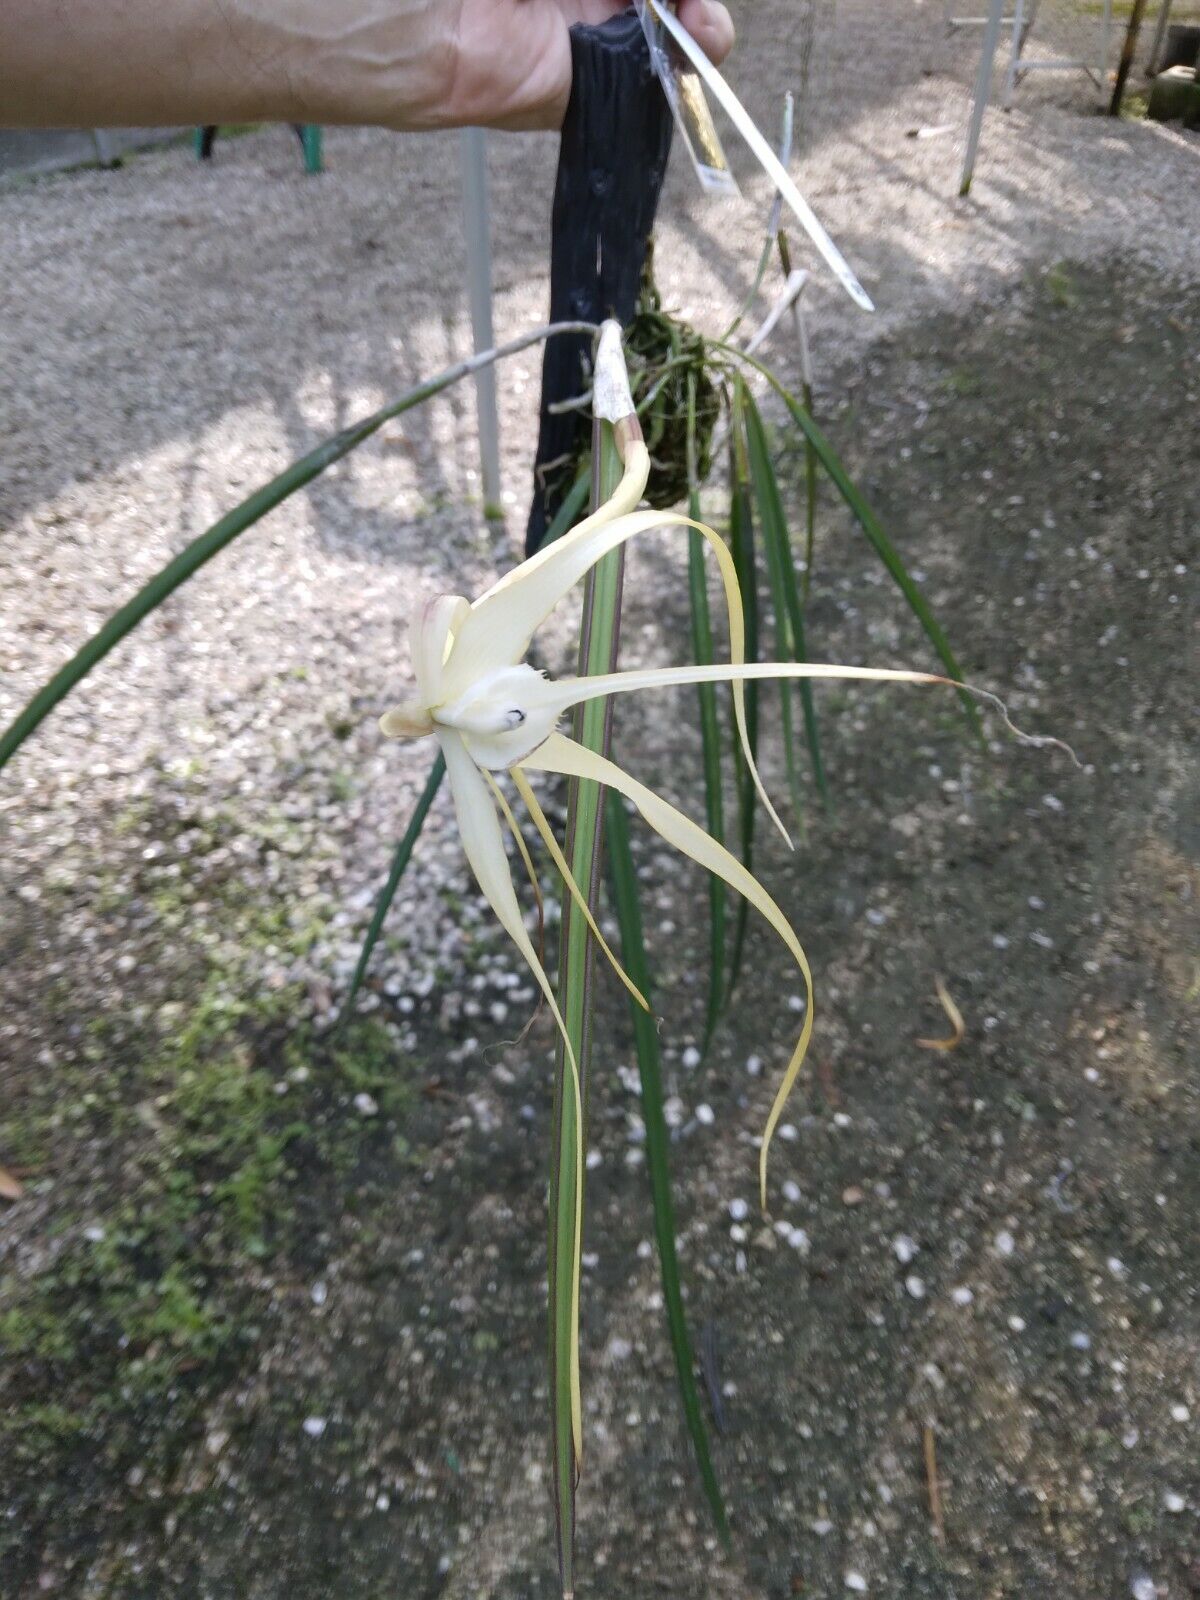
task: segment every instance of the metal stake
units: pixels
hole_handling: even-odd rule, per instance
[[[460,146],[462,171],[468,294],[475,352],[493,347],[492,290],[486,135],[481,128],[464,129]],[[490,519],[502,516],[498,409],[494,370],[490,367],[476,373],[475,378],[485,516]]]
[[[982,127],[982,123],[990,92],[995,53],[1004,13],[1005,0],[992,0],[986,23],[972,112],[968,133],[959,193],[961,197],[966,197],[970,190]]]
[[[1025,0],[1016,0],[1009,62],[1002,97],[1003,110],[1010,110],[1013,102],[1024,44],[1033,20],[1032,15],[1027,24],[1025,16]]]
[[[1153,78],[1156,74],[1164,43],[1172,6],[1172,0],[1161,0],[1154,39],[1147,67],[1147,76]]]
[[[1146,6],[1146,0],[1133,0],[1133,4],[1109,109],[1109,114],[1113,116],[1119,115],[1126,83],[1135,56],[1138,37]]]

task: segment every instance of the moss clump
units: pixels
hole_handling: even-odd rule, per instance
[[[713,437],[720,410],[720,393],[709,372],[705,341],[693,327],[664,313],[648,264],[638,310],[626,333],[626,348],[633,397],[640,416],[652,466],[646,497],[652,507],[663,510],[687,498],[689,486],[688,458],[689,394],[694,392],[697,482],[704,482],[711,468]]]
[[[62,1516],[65,1496],[76,1518],[102,1513],[106,1494],[133,1471],[164,1483],[201,1430],[211,1401],[252,1364],[280,1314],[271,1281],[315,1275],[324,1265],[336,1219],[366,1208],[375,1185],[408,1159],[402,1129],[411,1100],[411,1067],[386,1024],[359,1017],[336,1042],[319,1037],[302,1015],[305,997],[294,987],[259,996],[246,991],[245,973],[208,958],[196,976],[196,952],[182,943],[176,995],[191,989],[193,998],[91,1019],[76,1062],[59,1066],[6,1110],[2,1143],[22,1152],[25,1166],[54,1178],[51,1218],[40,1233],[37,1268],[0,1288],[0,1446],[17,1515],[0,1532],[0,1568],[31,1556],[44,1518]],[[223,940],[247,950],[282,933],[278,921],[232,931],[224,915]]]
[[[625,333],[625,349],[631,389],[651,459],[651,472],[645,498],[654,509],[667,509],[685,500],[689,491],[688,444],[690,395],[694,395],[697,482],[703,483],[711,470],[713,439],[722,401],[705,340],[696,329],[665,312],[652,272],[652,251],[648,251],[637,310]],[[585,435],[576,456],[558,465],[556,480],[564,491],[590,469],[590,449]]]

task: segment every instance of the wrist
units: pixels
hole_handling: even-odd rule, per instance
[[[323,0],[294,0],[286,7],[259,0],[266,8],[279,35],[281,73],[291,104],[290,120],[339,124],[376,125],[416,131],[446,125],[445,107],[455,77],[457,8],[443,0]]]

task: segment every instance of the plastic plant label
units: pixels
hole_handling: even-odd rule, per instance
[[[737,195],[740,191],[727,161],[699,75],[687,60],[670,49],[662,24],[645,0],[635,0],[635,6],[647,39],[652,65],[662,87],[702,188],[711,194]]]
[[[873,303],[842,254],[799,191],[788,173],[728,84],[679,22],[664,0],[639,0],[694,68],[698,76],[725,112],[844,289],[861,309],[873,311]]]

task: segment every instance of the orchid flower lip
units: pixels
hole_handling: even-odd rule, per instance
[[[432,711],[434,728],[452,728],[461,735],[475,763],[490,770],[509,770],[536,750],[554,730],[560,713],[556,704],[534,693],[545,686],[542,674],[526,662],[489,671],[457,699]]]

